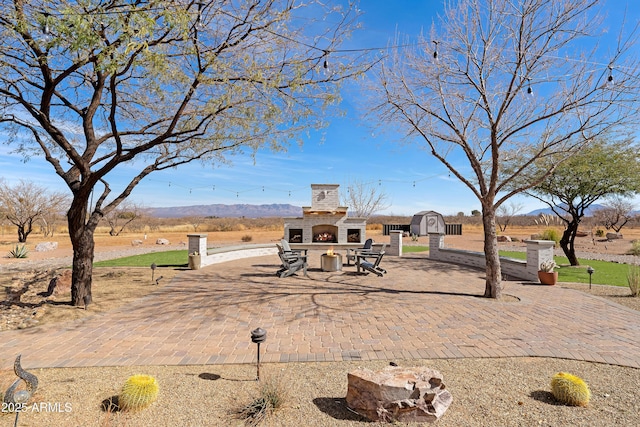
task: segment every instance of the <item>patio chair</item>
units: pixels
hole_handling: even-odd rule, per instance
[[[385,253],[386,244],[383,244],[380,251],[374,251],[362,252],[356,255],[356,262],[358,274],[361,268],[375,274],[380,277],[381,277],[388,272],[379,266],[380,263]],[[370,262],[368,258],[372,260]]]
[[[365,253],[372,250],[373,239],[370,238],[365,241],[363,248],[358,248],[352,249],[348,248],[346,251],[347,265],[351,265],[350,262],[352,259],[355,263],[358,253]]]
[[[301,270],[303,271],[304,276],[307,276],[307,256],[299,253],[291,252],[286,252],[282,246],[276,245],[278,247],[281,264],[280,269],[275,273],[281,278],[290,276]]]
[[[289,244],[289,242],[285,239],[281,239],[282,250],[286,253],[292,253],[297,254],[300,256],[307,256],[308,249],[292,249]]]

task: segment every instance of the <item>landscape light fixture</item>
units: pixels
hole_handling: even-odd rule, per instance
[[[253,343],[257,344],[257,374],[256,381],[260,380],[259,376],[260,374],[260,344],[266,340],[267,331],[259,327],[251,331],[251,339]]]
[[[25,408],[26,403],[28,402],[31,396],[30,392],[26,390],[21,390],[16,392],[13,396],[13,402],[21,408]],[[18,418],[21,410],[15,410],[16,414],[14,422],[14,427],[17,427],[18,423]]]
[[[591,291],[592,283],[592,274],[596,271],[590,266],[588,266],[587,271],[589,275],[589,288]]]
[[[154,277],[156,268],[157,268],[157,264],[156,263],[152,263],[150,267],[152,271],[152,282],[154,281]]]

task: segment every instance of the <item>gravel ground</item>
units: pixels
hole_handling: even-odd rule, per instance
[[[453,403],[436,425],[443,427],[486,426],[599,426],[627,426],[640,425],[640,405],[637,388],[640,383],[640,370],[578,361],[541,358],[506,358],[500,359],[403,360],[394,362],[401,366],[426,366],[440,371],[444,377],[444,383],[453,396]],[[78,368],[34,370],[41,383],[36,398],[20,417],[20,426],[242,426],[242,422],[233,418],[232,411],[246,404],[256,397],[255,365],[174,366],[148,366],[117,368]],[[261,369],[262,382],[277,378],[285,390],[286,398],[284,407],[267,419],[264,426],[367,426],[384,424],[368,422],[348,409],[345,403],[348,372],[359,367],[382,369],[389,361],[365,362],[266,364]],[[157,377],[161,389],[158,401],[139,413],[103,412],[100,403],[116,395],[127,377],[138,372]],[[591,404],[585,408],[560,405],[552,397],[549,384],[551,376],[561,370],[582,377],[592,390]],[[63,410],[33,411],[33,403],[58,408]],[[0,424],[9,425],[14,418],[13,414],[2,414]]]

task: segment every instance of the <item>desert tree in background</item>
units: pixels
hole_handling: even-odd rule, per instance
[[[302,142],[303,130],[321,125],[339,99],[339,82],[363,73],[372,63],[362,66],[357,53],[337,51],[356,26],[357,9],[346,2],[288,0],[198,1],[145,0],[81,1],[62,0],[34,2],[3,0],[0,6],[0,126],[13,150],[27,159],[41,155],[69,188],[73,200],[66,216],[73,250],[72,304],[80,306],[91,301],[92,262],[94,257],[94,232],[101,219],[126,199],[146,175],[198,160],[213,165],[241,152],[254,153],[256,149],[285,150],[290,142]]]
[[[615,196],[630,196],[640,192],[640,152],[638,144],[628,140],[609,142],[599,140],[591,143],[574,156],[558,164],[554,171],[541,182],[526,192],[530,195],[547,204],[550,208],[566,225],[559,243],[572,266],[580,265],[575,250],[575,239],[580,225],[588,210],[596,201]],[[540,161],[542,168],[546,170],[549,166],[544,163],[555,163],[554,157],[550,157]]]
[[[607,230],[612,229],[618,234],[626,224],[638,215],[634,213],[635,205],[631,200],[619,195],[614,195],[607,198],[603,206],[595,210],[593,216],[596,223],[604,226]],[[640,180],[640,175],[637,179]]]
[[[26,242],[35,225],[43,221],[52,227],[55,218],[69,208],[69,195],[59,192],[49,191],[46,187],[40,186],[26,180],[20,180],[14,184],[9,184],[4,180],[0,180],[0,212],[8,222],[17,227],[18,241],[22,243]]]
[[[523,209],[523,204],[513,201],[503,204],[499,206],[496,212],[496,222],[501,232],[505,232],[515,216]]]
[[[143,218],[144,210],[141,206],[128,200],[126,200],[104,215],[104,219],[107,223],[109,227],[109,236],[117,236],[127,228],[131,226],[134,221],[139,221]]]
[[[370,89],[377,97],[371,101],[376,122],[403,130],[407,143],[413,143],[429,152],[454,176],[470,189],[481,203],[486,268],[485,297],[500,298],[502,288],[496,229],[496,210],[510,198],[539,184],[561,163],[600,135],[614,133],[638,118],[639,69],[637,59],[629,53],[635,42],[636,29],[623,28],[617,36],[609,34],[607,39],[601,38],[607,31],[598,15],[603,2],[596,0],[461,0],[445,3],[444,11],[434,23],[430,32],[413,39],[399,34],[387,58],[383,61]],[[537,166],[538,160],[551,157],[557,160],[543,169]]]
[[[373,215],[388,208],[390,206],[387,195],[383,188],[377,183],[368,183],[357,180],[348,183],[346,190],[341,192],[341,202],[351,210],[350,215],[361,218],[369,218]]]

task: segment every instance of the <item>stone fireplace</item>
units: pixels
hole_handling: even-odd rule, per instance
[[[312,184],[312,202],[310,207],[303,207],[303,217],[293,218],[285,218],[284,231],[284,238],[291,243],[364,243],[366,236],[366,219],[348,217],[347,213],[348,207],[340,206],[339,197],[339,184]]]

